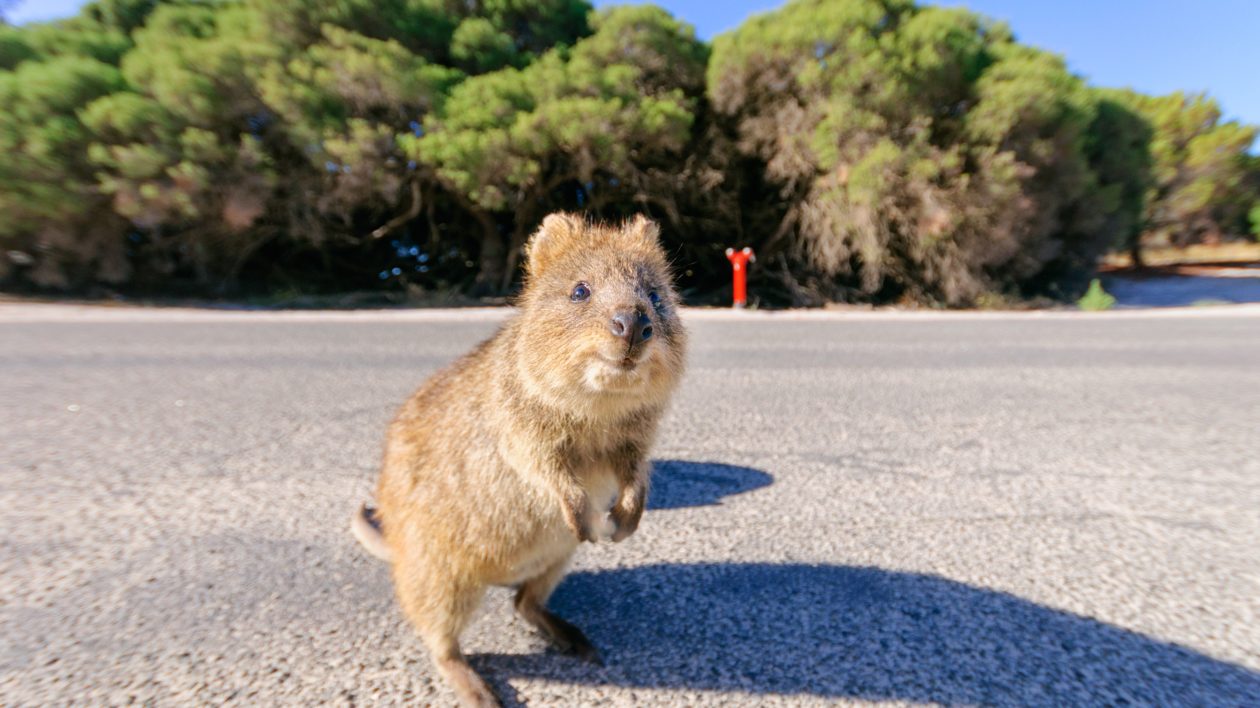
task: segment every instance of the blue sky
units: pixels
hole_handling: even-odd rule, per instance
[[[1260,125],[1260,0],[1057,0],[941,0],[940,5],[964,5],[987,16],[1008,21],[1022,41],[1065,55],[1071,68],[1097,85],[1128,86],[1144,92],[1167,93],[1175,90],[1206,91],[1220,102],[1227,116]],[[696,26],[699,36],[707,38],[734,27],[750,14],[770,10],[782,3],[769,0],[662,0],[657,3]],[[84,0],[21,0],[8,14],[15,23],[73,15]],[[619,3],[596,0],[597,7]]]

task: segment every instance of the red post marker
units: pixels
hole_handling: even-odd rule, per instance
[[[747,295],[746,274],[748,263],[755,262],[755,256],[751,248],[745,246],[742,250],[736,251],[731,248],[727,248],[725,253],[733,268],[733,308],[742,308],[746,306]]]

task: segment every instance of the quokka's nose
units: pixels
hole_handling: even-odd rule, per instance
[[[630,348],[651,338],[653,333],[650,319],[645,313],[638,311],[623,311],[614,315],[609,324],[609,330],[615,336],[625,341]]]

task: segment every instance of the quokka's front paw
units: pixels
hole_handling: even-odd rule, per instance
[[[642,515],[642,509],[636,511],[632,510],[628,511],[618,506],[613,508],[610,513],[611,518],[615,528],[611,536],[611,540],[615,543],[619,543],[635,533]]]
[[[564,509],[565,522],[574,533],[579,542],[594,542],[595,535],[589,524],[589,504],[584,493],[565,500]]]

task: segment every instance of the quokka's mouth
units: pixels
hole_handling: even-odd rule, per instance
[[[603,362],[616,369],[627,372],[634,370],[642,364],[644,358],[641,354],[637,356],[626,353],[619,356],[612,356],[602,355],[599,357]]]
[[[586,383],[593,390],[605,392],[633,393],[639,391],[648,381],[651,375],[647,363],[647,357],[640,353],[636,356],[627,352],[622,352],[611,356],[607,353],[599,353],[592,361],[586,373]]]

